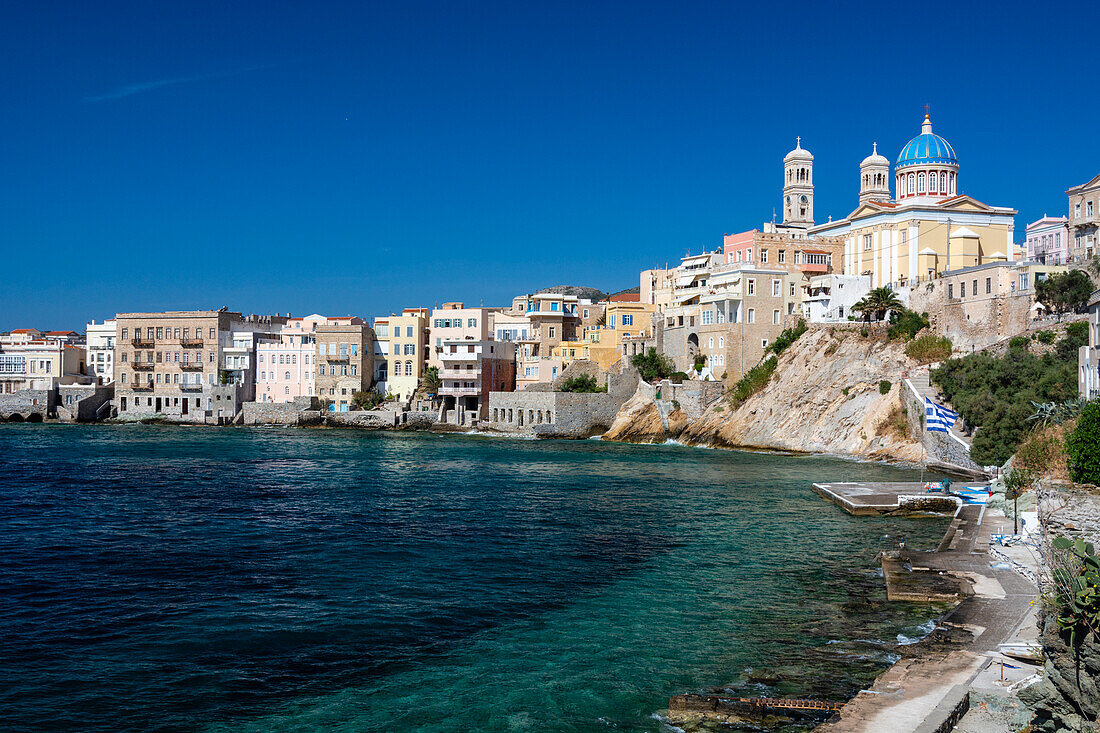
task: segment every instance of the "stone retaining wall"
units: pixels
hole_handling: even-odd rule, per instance
[[[928,463],[930,468],[936,468],[938,463],[976,474],[985,471],[970,458],[969,450],[962,445],[947,433],[926,431],[924,423],[925,408],[922,397],[920,400],[903,380],[901,384],[902,390],[901,395],[912,435],[921,442],[928,453]]]
[[[57,418],[63,422],[93,422],[100,418],[101,410],[105,404],[110,402],[114,394],[114,385],[59,385],[58,392]]]
[[[317,397],[297,397],[291,402],[276,403],[272,402],[249,402],[243,403],[244,425],[300,425],[315,422],[319,419],[319,405]],[[312,416],[306,414],[312,412]]]
[[[55,413],[57,394],[55,390],[38,390],[26,389],[12,393],[0,394],[0,419],[19,419],[26,420],[33,415],[40,419],[52,417]]]

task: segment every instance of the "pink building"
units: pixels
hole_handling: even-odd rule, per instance
[[[756,229],[745,232],[724,235],[723,248],[726,264],[742,262],[753,263],[753,249],[757,231]]]
[[[442,345],[446,341],[462,340],[467,341],[483,341],[493,338],[492,316],[499,312],[499,308],[472,307],[467,309],[462,302],[448,302],[431,312],[429,366],[442,367],[441,355],[443,351]]]
[[[302,318],[291,318],[281,329],[278,338],[261,340],[256,344],[256,402],[289,402],[298,397],[315,395],[316,359],[315,355],[316,343],[314,333],[318,325],[345,325],[356,318],[330,318],[315,314]]]
[[[1068,222],[1066,217],[1055,217],[1046,216],[1028,225],[1026,229],[1026,260],[1051,265],[1066,264],[1070,259]]]

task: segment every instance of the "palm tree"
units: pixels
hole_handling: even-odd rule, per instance
[[[428,367],[422,380],[422,386],[426,389],[429,394],[438,394],[443,382],[440,377],[438,367],[432,367]]]
[[[904,305],[890,288],[885,286],[873,289],[862,299],[852,307],[852,311],[861,312],[869,323],[873,314],[878,321],[884,319],[887,312],[903,310]]]

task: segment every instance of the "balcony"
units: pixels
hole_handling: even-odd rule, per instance
[[[135,371],[154,371],[154,364],[150,362],[135,362],[131,365]]]
[[[466,387],[451,387],[445,386],[438,389],[438,394],[449,395],[470,395],[480,393],[480,386]]]
[[[129,387],[134,391],[152,391],[154,387],[153,381],[141,381],[139,374],[133,374],[133,382]]]
[[[344,354],[336,355],[328,354],[330,355],[321,355],[321,359],[325,360],[329,362],[348,362],[350,358],[348,354]]]
[[[202,371],[204,367],[201,362],[184,362],[180,364],[180,369],[184,371]]]
[[[131,346],[138,349],[145,348],[154,348],[154,341],[146,337],[135,337],[131,341]]]
[[[184,347],[189,347],[199,348],[203,347],[204,343],[203,339],[200,337],[184,337],[180,339],[180,345]]]
[[[184,382],[179,384],[180,390],[187,391],[199,391],[203,389],[203,382]]]
[[[462,380],[475,380],[479,378],[482,372],[480,367],[472,370],[456,369],[448,369],[444,368],[440,373],[440,378]]]
[[[462,361],[475,361],[480,360],[480,354],[476,351],[472,353],[468,351],[462,350],[457,352],[443,352],[440,356],[441,359],[451,361],[461,360]]]

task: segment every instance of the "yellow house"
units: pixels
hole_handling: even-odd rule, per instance
[[[621,340],[623,333],[607,326],[587,328],[583,339],[575,341],[564,341],[553,347],[553,356],[561,360],[563,369],[575,360],[586,359],[594,362],[603,370],[608,370],[622,357]]]

